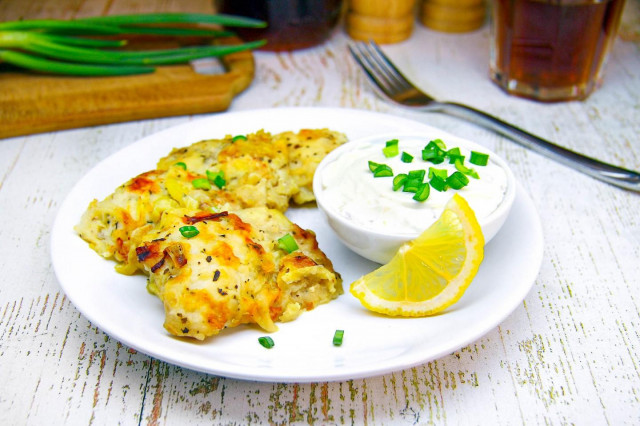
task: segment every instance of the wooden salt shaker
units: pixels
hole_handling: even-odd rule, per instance
[[[401,42],[411,35],[415,18],[415,0],[349,0],[346,18],[346,30],[350,37],[356,40],[365,41],[371,40],[381,44]]]
[[[485,0],[422,0],[420,11],[420,20],[422,24],[432,29],[445,32],[464,32],[476,30],[484,24],[485,18]]]

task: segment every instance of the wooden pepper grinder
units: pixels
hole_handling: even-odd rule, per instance
[[[484,24],[485,16],[485,0],[422,0],[420,11],[420,21],[425,26],[438,31],[449,32],[464,32],[476,30]]]
[[[415,18],[415,8],[416,0],[349,0],[346,18],[346,30],[350,37],[356,40],[365,41],[371,40],[381,44],[401,42],[411,35]]]

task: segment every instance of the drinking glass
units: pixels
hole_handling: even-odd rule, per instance
[[[508,93],[541,101],[558,101],[584,99],[599,85],[608,54],[615,38],[625,0],[494,0],[492,13],[490,71],[492,80]]]

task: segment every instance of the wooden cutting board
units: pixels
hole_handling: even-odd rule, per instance
[[[226,56],[222,61],[226,71],[222,74],[208,75],[196,73],[190,65],[166,66],[159,67],[153,74],[113,77],[70,77],[50,76],[7,71],[0,66],[0,138],[73,128],[151,118],[214,112],[226,110],[235,96],[250,85],[254,74],[254,62],[252,52],[242,52]],[[226,43],[241,43],[238,38],[230,38]]]

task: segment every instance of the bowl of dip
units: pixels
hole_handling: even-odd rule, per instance
[[[515,179],[506,162],[497,155],[481,145],[454,136],[419,133],[377,135],[350,141],[329,153],[318,166],[314,176],[313,188],[318,206],[341,241],[349,248],[367,259],[384,264],[390,260],[402,244],[416,238],[437,220],[450,198],[457,193],[465,199],[473,210],[481,227],[486,244],[496,235],[506,220],[515,198]],[[413,193],[411,188],[417,185],[419,189]],[[403,176],[413,179],[411,184]]]

